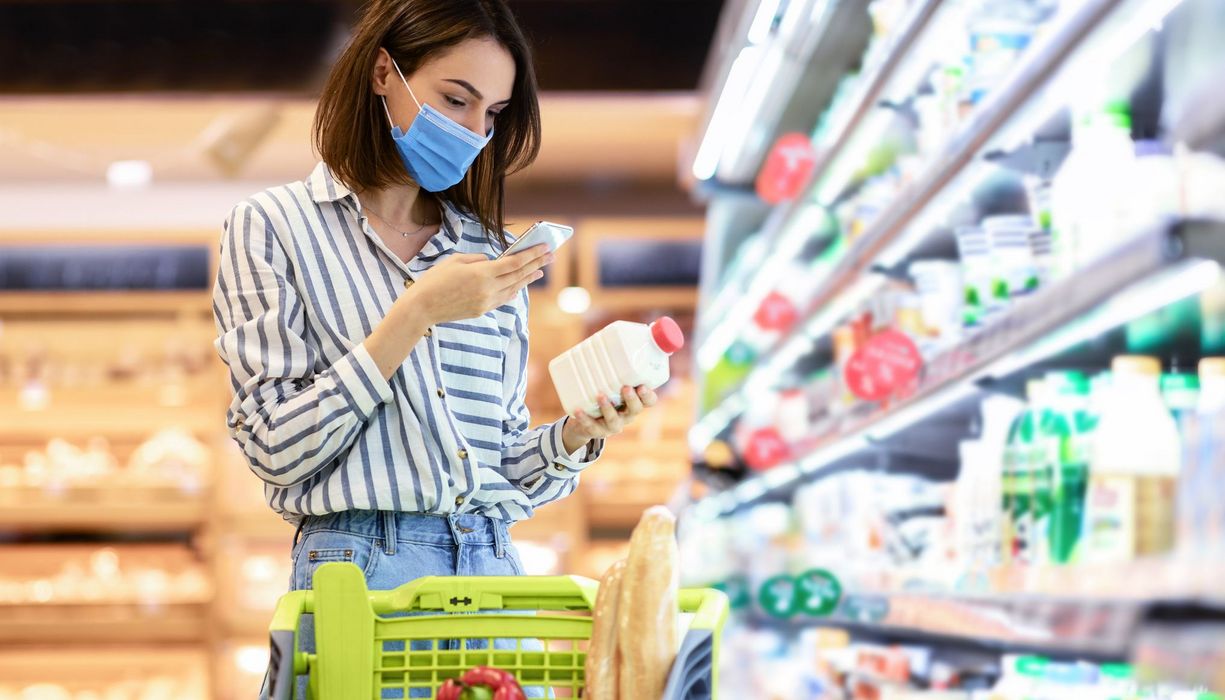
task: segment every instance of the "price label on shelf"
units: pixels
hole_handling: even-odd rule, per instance
[[[846,365],[844,374],[848,387],[855,396],[864,400],[877,401],[891,397],[905,396],[913,392],[920,371],[923,365],[922,357],[915,343],[903,333],[893,330],[886,330],[875,335],[854,353]]]
[[[756,181],[756,191],[766,203],[774,204],[797,197],[815,167],[816,153],[809,136],[803,133],[793,132],[781,136],[775,143],[768,154]]]
[[[830,615],[836,610],[842,595],[842,586],[836,577],[828,571],[821,569],[813,569],[797,577],[799,605],[801,611],[808,615],[821,617]]]
[[[753,432],[747,437],[744,455],[745,461],[749,467],[757,471],[761,471],[775,467],[789,457],[790,451],[778,430],[771,428],[763,428]]]
[[[795,580],[791,576],[783,574],[767,579],[759,590],[758,601],[764,612],[776,618],[788,618],[793,616],[799,609],[798,593],[799,589]]]

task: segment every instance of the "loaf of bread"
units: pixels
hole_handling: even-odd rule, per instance
[[[675,518],[665,507],[657,506],[647,510],[634,530],[621,586],[618,641],[620,656],[619,689],[623,698],[654,700],[661,698],[677,650],[678,582],[678,554],[675,536]]]
[[[617,640],[619,624],[618,611],[626,561],[620,559],[610,567],[601,580],[593,616],[593,625],[586,663],[586,693],[584,697],[590,700],[618,700],[618,673],[619,669]]]

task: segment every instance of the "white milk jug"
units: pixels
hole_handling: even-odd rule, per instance
[[[615,406],[622,405],[621,390],[623,386],[657,388],[669,380],[669,356],[684,346],[684,335],[677,323],[669,317],[662,317],[650,325],[625,321],[614,322],[551,361],[549,366],[550,374],[567,415],[571,415],[581,410],[592,416],[599,416],[598,396],[604,393]]]

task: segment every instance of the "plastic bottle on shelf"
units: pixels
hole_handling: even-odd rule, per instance
[[[1031,562],[1029,549],[1034,521],[1033,500],[1033,472],[1035,457],[1035,442],[1040,417],[1038,408],[1044,388],[1042,380],[1030,380],[1026,386],[1026,393],[1029,403],[1012,423],[1004,450],[1003,471],[1001,490],[1001,506],[1003,527],[1001,547],[1001,563],[1008,565],[1025,565]]]
[[[1052,238],[1057,278],[1064,278],[1096,259],[1116,245],[1134,224],[1129,211],[1132,192],[1139,186],[1134,181],[1135,152],[1131,139],[1131,117],[1126,104],[1112,103],[1101,109],[1077,112],[1073,122],[1071,152],[1053,180],[1051,188]]]
[[[1160,384],[1162,396],[1167,408],[1173,415],[1177,424],[1182,427],[1186,418],[1194,414],[1198,410],[1200,393],[1200,381],[1198,375],[1185,373],[1172,373],[1162,375]]]
[[[675,321],[668,317],[662,317],[650,325],[625,321],[615,321],[551,361],[549,365],[550,374],[564,409],[569,415],[582,410],[593,416],[600,415],[597,397],[604,393],[615,406],[621,404],[621,387],[644,385],[652,389],[662,386],[669,378],[669,357],[684,346],[684,335]]]
[[[1049,480],[1050,515],[1043,545],[1049,562],[1057,564],[1067,563],[1071,560],[1081,536],[1089,463],[1090,440],[1096,422],[1089,412],[1089,384],[1087,378],[1079,372],[1052,372],[1045,377],[1051,389],[1051,402],[1041,420],[1041,433],[1048,438],[1047,444],[1053,450],[1048,461],[1052,469],[1045,478]],[[1042,496],[1036,493],[1042,489],[1036,489],[1035,500],[1042,500]]]
[[[1180,475],[1177,508],[1178,550],[1188,559],[1199,561],[1209,558],[1219,560],[1225,556],[1225,510],[1217,495],[1225,445],[1225,358],[1214,357],[1201,360],[1199,367],[1200,392],[1195,413],[1184,415],[1180,424],[1183,440],[1183,463]]]
[[[1181,444],[1178,428],[1160,393],[1160,363],[1152,357],[1120,356],[1113,361],[1111,400],[1106,404],[1092,441],[1082,552],[1086,562],[1103,563],[1127,561],[1142,555],[1164,552],[1172,548],[1174,532],[1174,500],[1181,459]]]

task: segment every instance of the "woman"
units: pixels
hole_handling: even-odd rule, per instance
[[[323,161],[306,180],[259,193],[234,208],[223,237],[214,308],[220,335],[215,344],[231,375],[234,398],[227,415],[230,432],[263,482],[269,505],[296,525],[292,587],[310,587],[313,570],[326,561],[351,561],[363,570],[372,589],[389,589],[424,575],[507,575],[524,573],[506,528],[541,505],[573,493],[582,471],[598,457],[604,442],[657,400],[650,390],[625,387],[620,412],[603,396],[598,420],[579,413],[531,431],[524,401],[527,353],[528,286],[554,258],[541,247],[502,259],[504,177],[530,164],[538,151],[541,124],[529,47],[503,0],[376,0],[369,5],[324,86],[315,121],[315,143]]]

